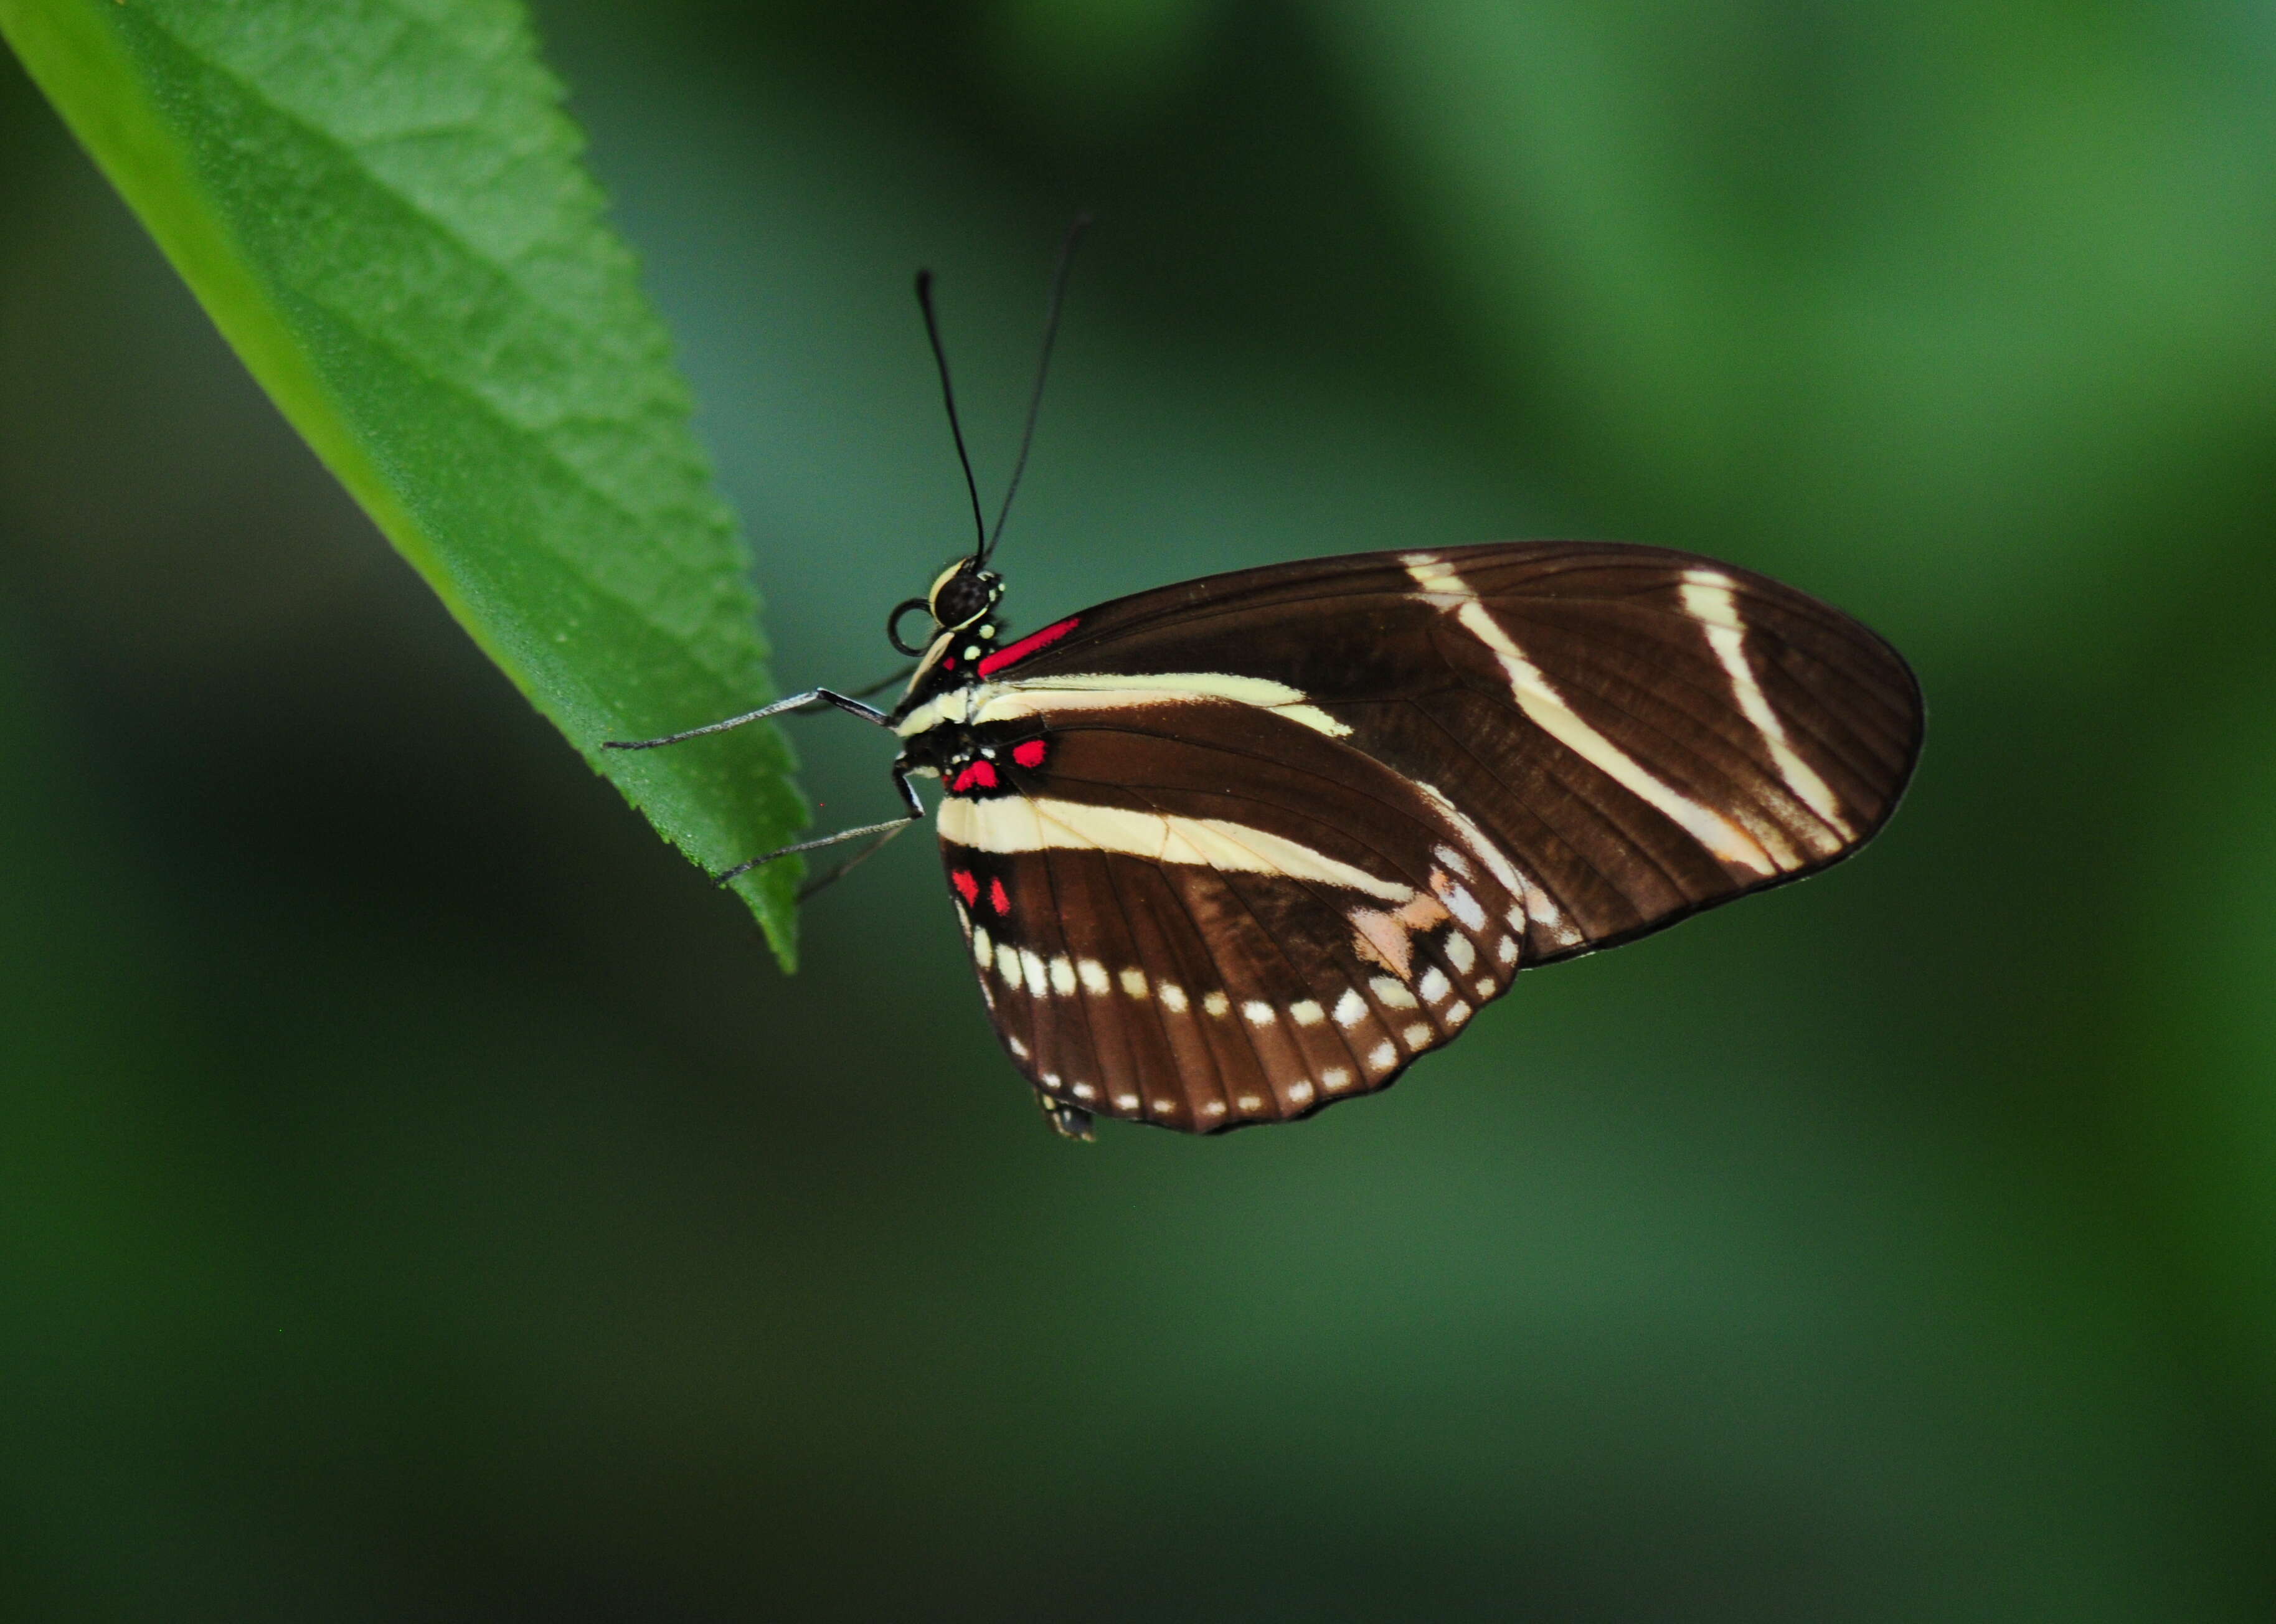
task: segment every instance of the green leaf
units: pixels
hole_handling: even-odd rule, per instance
[[[602,221],[603,205],[521,6],[510,0],[0,0],[0,33],[148,228],[265,391],[491,658],[670,841],[715,871],[786,841],[805,821],[785,743],[766,723],[665,751],[602,753],[602,740],[652,735],[734,715],[771,696],[748,558],[688,425],[690,403],[661,324],[638,290],[633,256]],[[737,882],[787,968],[793,962],[795,863],[784,861]]]

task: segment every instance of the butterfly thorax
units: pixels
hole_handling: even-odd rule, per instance
[[[969,627],[942,633],[929,648],[890,724],[907,742],[899,760],[907,771],[939,778],[947,795],[975,800],[1036,790],[1051,750],[1044,727],[1034,715],[990,716],[995,702],[1010,692],[1011,684],[998,673],[1054,642],[1074,625],[1069,620],[1001,647],[1002,628],[990,619]]]
[[[1002,628],[992,621],[965,629],[941,633],[931,641],[891,717],[897,729],[905,718],[945,695],[975,687],[984,680],[979,668],[997,649]]]
[[[941,721],[912,735],[900,758],[906,770],[938,778],[946,794],[961,799],[982,799],[1037,791],[1051,752],[1050,742],[1035,722],[966,724]]]

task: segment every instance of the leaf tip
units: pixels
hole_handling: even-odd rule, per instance
[[[749,907],[785,976],[796,974],[799,968],[797,890],[804,870],[798,860],[788,860],[738,877],[729,884]]]

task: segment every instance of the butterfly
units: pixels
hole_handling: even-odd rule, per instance
[[[891,614],[887,636],[918,662],[890,711],[820,688],[709,727],[617,747],[653,747],[795,709],[832,704],[892,731],[903,816],[790,846],[741,866],[866,837],[875,846],[929,815],[912,779],[938,783],[937,831],[953,907],[995,1031],[1054,1128],[1085,1138],[1100,1114],[1195,1134],[1293,1119],[1392,1084],[1416,1059],[1458,1038],[1521,970],[1623,943],[1735,898],[1812,874],[1854,853],[1888,821],[1910,776],[1923,738],[1921,690],[1903,658],[1856,620],[1766,576],[1683,551],[1600,542],[1525,542],[1372,552],[1252,568],[1157,588],[1076,612],[1014,638],[1001,616],[1002,577],[966,460],[980,543]],[[928,277],[918,287],[953,423],[956,418]],[[1046,360],[1067,265],[1063,253],[1046,328]],[[899,628],[917,611],[930,624],[914,644]]]

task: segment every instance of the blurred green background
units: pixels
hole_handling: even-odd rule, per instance
[[[283,426],[11,63],[0,86],[0,1582],[19,1616],[131,1619],[2250,1620],[2276,1613],[2276,10],[2228,0],[1749,0],[652,4],[553,0],[538,19],[703,404],[700,425],[752,534],[785,687],[889,671],[881,618],[961,543],[967,521],[907,278],[933,264],[985,487],[1008,471],[1052,244],[1075,208],[1095,209],[1031,476],[1003,549],[1019,624],[1184,575],[1319,553],[1534,535],[1603,535],[1698,549],[1779,574],[1865,618],[1914,659],[1932,708],[1922,775],[1883,841],[1836,875],[1536,977],[1388,1097],[1217,1142],[1107,1127],[1094,1148],[1052,1141],[987,1030],[927,841],[907,839],[808,911],[807,971],[783,980],[743,910],[664,848],[482,659]],[[796,724],[823,826],[886,814],[884,743],[828,717]]]

